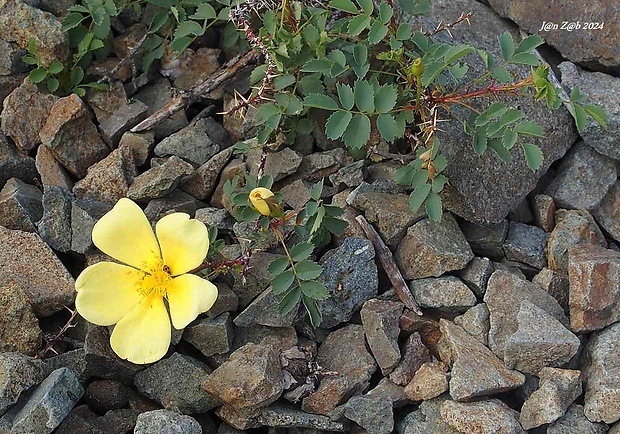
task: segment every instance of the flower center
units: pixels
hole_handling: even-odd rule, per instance
[[[162,260],[158,258],[157,260],[143,267],[141,273],[137,289],[140,294],[144,296],[154,296],[163,297],[166,295],[168,286],[172,278],[170,274],[170,268],[166,265],[164,265]]]

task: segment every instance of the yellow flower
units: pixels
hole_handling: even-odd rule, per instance
[[[259,187],[252,190],[249,195],[250,202],[256,211],[265,216],[272,217],[277,217],[282,214],[281,207],[273,193],[268,188]]]
[[[116,324],[110,339],[111,347],[119,357],[138,364],[150,363],[158,360],[166,354],[171,340],[171,323],[177,329],[183,329],[201,313],[209,310],[216,300],[218,292],[214,284],[193,274],[186,274],[200,265],[208,252],[209,244],[208,232],[204,224],[184,213],[174,213],[161,218],[156,225],[156,236],[140,207],[130,200],[123,198],[94,225],[92,236],[93,242],[101,251],[123,263],[101,262],[85,268],[76,281],[76,309],[87,320],[97,325],[106,326]],[[170,316],[163,300],[168,302]]]

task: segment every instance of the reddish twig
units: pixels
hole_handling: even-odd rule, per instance
[[[423,33],[427,36],[432,36],[445,30],[452,38],[452,34],[450,33],[450,29],[463,22],[467,22],[468,25],[470,25],[469,19],[475,14],[472,12],[466,13],[461,13],[460,17],[454,21],[446,25],[443,21],[439,22],[434,30],[429,32],[429,31]]]
[[[71,310],[65,306],[65,308],[71,312],[71,316],[56,335],[55,335],[48,340],[46,345],[40,353],[40,358],[44,357],[49,351],[53,349],[54,344],[60,340],[66,332],[69,329],[75,326],[75,324],[72,324],[78,315],[77,309]]]

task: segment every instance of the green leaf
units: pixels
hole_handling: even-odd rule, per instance
[[[431,184],[424,184],[414,189],[415,190],[410,194],[409,201],[409,205],[411,209],[414,213],[417,212],[422,204],[427,198],[431,190]]]
[[[534,122],[529,121],[525,121],[516,125],[513,130],[516,133],[523,135],[538,137],[545,137],[544,133],[540,125]]]
[[[327,230],[333,234],[337,235],[341,235],[348,226],[348,224],[346,221],[330,216],[325,216],[323,225]]]
[[[189,35],[197,36],[201,36],[204,32],[204,31],[201,25],[194,21],[188,20],[189,21],[184,21],[179,24],[175,32],[175,38],[183,37]]]
[[[369,118],[363,114],[356,114],[349,124],[343,136],[343,139],[346,145],[352,148],[357,149],[361,148],[366,145],[370,138],[370,133],[371,127]]]
[[[452,47],[447,51],[444,57],[444,64],[450,64],[459,59],[475,51],[474,47],[465,44],[461,44]]]
[[[302,283],[300,287],[302,292],[305,296],[315,300],[323,300],[329,298],[329,291],[325,285],[316,281],[307,281]]]
[[[338,49],[333,49],[328,55],[328,57],[339,65],[341,66],[345,66],[346,64],[346,59],[345,55],[342,51]]]
[[[258,66],[253,69],[250,75],[250,84],[252,85],[256,84],[261,81],[264,77],[266,73],[267,65],[263,64]]]
[[[512,159],[510,152],[504,147],[500,139],[492,139],[488,141],[488,147],[492,149],[497,156],[505,163],[510,163]]]
[[[36,84],[41,82],[48,76],[47,72],[45,68],[41,68],[39,67],[30,72],[29,77],[29,79],[31,82]]]
[[[398,91],[396,87],[392,85],[382,85],[378,90],[375,96],[374,104],[377,112],[382,113],[386,113],[392,110],[396,104],[398,96]]]
[[[581,102],[587,100],[587,96],[586,95],[581,93],[579,87],[574,87],[571,93],[569,101],[572,102]]]
[[[60,84],[58,79],[52,77],[50,78],[49,78],[46,84],[49,91],[53,93],[54,92],[59,88],[59,84]]]
[[[84,77],[84,72],[82,68],[78,67],[73,69],[72,69],[70,73],[70,85],[75,86],[79,85],[82,81]]]
[[[169,15],[167,11],[158,11],[153,17],[150,24],[149,33],[155,33],[161,29],[165,25],[169,22]]]
[[[431,192],[428,196],[425,204],[426,212],[430,220],[436,222],[440,221],[442,217],[442,203],[441,198],[438,193]]]
[[[296,79],[295,76],[288,74],[280,76],[274,78],[273,80],[273,84],[274,90],[279,91],[295,83]]]
[[[86,90],[80,87],[76,87],[72,89],[72,92],[76,94],[76,95],[80,97],[84,97],[86,94]]]
[[[488,137],[494,137],[504,126],[499,122],[489,122],[491,123],[487,124],[485,135]]]
[[[284,296],[278,304],[278,308],[280,315],[285,315],[294,309],[298,304],[301,298],[301,292],[299,288],[295,288]]]
[[[350,20],[348,28],[348,33],[352,36],[357,36],[363,31],[369,27],[371,18],[367,15],[358,15]]]
[[[376,124],[382,138],[390,143],[394,141],[394,139],[398,137],[398,126],[396,121],[391,115],[387,114],[382,114],[377,117]]]
[[[455,80],[461,80],[469,70],[469,65],[465,64],[458,63],[458,64],[453,65],[449,70],[450,73]]]
[[[508,32],[501,33],[498,38],[499,40],[501,50],[504,61],[508,61],[513,55],[515,50],[514,43],[512,35]]]
[[[422,77],[422,85],[427,88],[446,67],[446,65],[442,62],[432,62],[426,65]]]
[[[587,121],[587,112],[580,106],[576,104],[572,104],[572,106],[574,110],[574,116],[577,128],[579,132],[583,131],[586,125]]]
[[[311,107],[329,110],[338,110],[338,106],[337,102],[327,95],[314,93],[310,93],[304,100],[304,105]]]
[[[354,95],[355,103],[357,107],[360,111],[365,112],[372,113],[375,107],[374,100],[374,90],[372,85],[370,82],[362,80],[357,80],[354,85]]]
[[[103,41],[99,39],[95,38],[91,41],[89,48],[89,50],[94,51],[102,48],[106,46],[105,45]]]
[[[502,139],[502,144],[506,149],[510,150],[515,144],[517,140],[518,134],[515,132],[505,128]]]
[[[275,277],[272,281],[272,289],[274,294],[280,294],[288,290],[294,280],[295,276],[294,272],[291,270],[287,270],[280,274]]]
[[[412,33],[411,29],[410,29],[409,25],[403,23],[402,22],[397,29],[396,35],[396,39],[401,41],[409,39],[411,37]]]
[[[492,73],[492,76],[502,83],[510,83],[514,80],[512,76],[506,69],[498,67],[498,68],[494,69]]]
[[[333,61],[325,59],[311,59],[302,66],[302,72],[309,72],[307,73],[319,72],[325,74],[329,73],[334,63]]]
[[[295,271],[299,279],[304,281],[311,280],[318,278],[321,274],[323,270],[321,266],[316,263],[309,260],[305,260],[295,264]]]
[[[201,3],[198,7],[195,13],[190,18],[197,19],[201,19],[205,20],[217,18],[217,14],[213,6],[208,3]]]
[[[334,140],[339,139],[343,135],[351,120],[353,116],[352,116],[351,112],[345,111],[336,111],[331,114],[326,123],[325,130],[328,139]]]
[[[58,60],[54,60],[50,65],[48,69],[48,73],[51,74],[57,74],[61,72],[64,68],[64,65],[60,62]]]
[[[280,108],[276,105],[272,103],[268,103],[260,106],[257,112],[256,117],[256,125],[260,125],[264,124],[272,117],[280,114]]]
[[[433,160],[433,164],[435,167],[437,173],[442,172],[447,167],[448,163],[447,159],[443,154],[439,154],[438,156],[437,154]]]
[[[80,13],[76,12],[71,12],[65,16],[65,17],[62,21],[62,31],[66,32],[78,26],[82,21],[86,19],[86,16]]]
[[[494,103],[485,110],[484,115],[485,115],[487,119],[492,119],[499,116],[503,115],[508,109],[508,108],[507,104],[500,102],[496,103]]]
[[[499,122],[503,125],[505,126],[513,123],[525,117],[522,111],[518,109],[510,108],[512,109],[507,110],[500,118]]]
[[[319,201],[320,199],[324,184],[324,179],[320,179],[322,180],[320,181],[313,186],[310,192],[311,198],[315,200],[315,201]]]
[[[515,51],[516,54],[527,52],[529,52],[533,49],[543,44],[544,40],[537,35],[536,34],[532,34],[522,40],[517,47]]]
[[[413,15],[418,15],[428,13],[430,10],[430,6],[431,0],[397,0],[398,3],[403,10],[407,13]]]
[[[487,148],[488,140],[485,134],[487,128],[481,128],[476,131],[473,140],[475,154],[481,155],[485,152]]]
[[[598,123],[602,128],[607,128],[608,117],[605,111],[599,107],[595,105],[590,104],[582,107],[585,112],[592,117],[594,121]]]
[[[383,24],[387,25],[390,21],[392,17],[393,13],[393,9],[388,3],[382,2],[379,7],[379,19]]]
[[[389,28],[384,24],[376,20],[372,25],[368,34],[368,43],[373,45],[379,43],[384,39],[388,32]]]
[[[275,277],[279,275],[287,269],[289,265],[289,261],[287,257],[281,257],[271,261],[271,262],[268,267],[268,270],[271,275]]]
[[[339,10],[347,12],[354,14],[356,14],[359,12],[358,9],[352,1],[348,0],[332,0],[329,4],[330,7]]]
[[[356,0],[359,5],[362,9],[367,15],[371,15],[374,11],[374,7],[373,2],[372,0]]]
[[[309,119],[303,118],[304,119],[299,119],[295,126],[296,130],[297,133],[302,134],[310,134],[313,130],[313,124]]]
[[[543,156],[542,152],[538,146],[531,144],[523,144],[522,146],[527,164],[531,171],[535,171],[539,169],[542,165],[543,161]]]
[[[38,59],[35,57],[29,54],[27,55],[22,56],[22,61],[27,64],[30,65],[34,65],[38,64]]]
[[[434,177],[432,181],[432,192],[435,193],[440,193],[448,182],[448,178],[444,175],[443,174],[439,174]]]
[[[510,63],[534,66],[538,66],[540,63],[538,57],[533,54],[529,53],[520,53],[515,55],[510,59]]]
[[[354,48],[353,53],[354,59],[358,67],[367,64],[368,62],[368,48],[366,45],[362,44],[357,44]]]
[[[185,36],[181,37],[175,37],[175,38],[170,45],[170,49],[174,51],[180,52],[184,52],[189,46],[193,42],[194,38],[188,36]]]
[[[307,297],[302,297],[302,301],[308,313],[311,325],[315,328],[319,326],[322,320],[322,316],[318,306],[317,302]]]
[[[346,84],[339,83],[336,85],[340,103],[345,110],[352,110],[354,103],[354,96],[353,91],[350,86]]]
[[[314,245],[308,242],[304,242],[294,245],[290,250],[290,254],[292,259],[296,262],[302,261],[306,259],[310,256],[314,249]]]

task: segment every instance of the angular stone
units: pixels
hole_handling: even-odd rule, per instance
[[[494,268],[492,261],[488,258],[473,257],[475,258],[467,265],[467,267],[457,272],[457,276],[461,278],[473,292],[478,297],[483,297],[486,291],[487,284],[488,280],[493,272]]]
[[[147,105],[148,109],[147,116],[151,115],[171,102],[172,99],[176,97],[176,92],[167,79],[163,77],[145,86],[138,92],[133,97]],[[164,120],[152,129],[156,140],[159,140],[176,132],[185,127],[188,123],[185,110],[181,110]]]
[[[534,212],[535,221],[537,226],[547,232],[552,231],[555,225],[555,221],[554,217],[556,210],[556,206],[552,197],[544,194],[535,195],[532,203]]]
[[[125,132],[120,139],[118,147],[121,149],[130,149],[134,162],[136,166],[143,166],[146,162],[154,144],[154,136],[153,132],[139,133]]]
[[[35,166],[35,161],[24,153],[18,152],[14,146],[8,142],[7,138],[0,132],[0,189],[3,188],[7,181],[12,178],[17,178],[27,183],[33,182],[34,179],[37,178],[37,169]]]
[[[0,305],[4,311],[0,319],[0,352],[18,352],[24,354],[33,356],[37,354],[41,346],[42,338],[42,331],[40,330],[38,321],[33,312],[27,296],[21,288],[9,283],[2,283],[0,286]],[[0,415],[2,408],[0,404]]]
[[[11,178],[6,183],[0,192],[0,225],[8,229],[32,232],[36,231],[35,223],[41,219],[43,213],[42,200],[42,193],[37,187],[27,184],[16,178]]]
[[[417,410],[413,411],[406,416],[402,423],[402,431],[398,431],[404,434],[462,434],[453,428],[445,422],[441,415],[441,408],[443,403],[450,398],[446,395],[441,396],[421,403]]]
[[[547,434],[605,434],[609,427],[603,423],[599,423],[591,422],[584,414],[584,407],[578,404],[572,404],[564,416],[547,427]]]
[[[392,432],[394,428],[394,418],[392,404],[389,399],[376,395],[365,395],[361,396],[353,396],[344,406],[344,417],[355,422],[363,428],[370,434],[388,434]]]
[[[342,147],[322,152],[316,152],[304,157],[294,177],[296,179],[302,179],[308,182],[317,182],[338,171],[342,167],[353,162],[352,157]]]
[[[431,361],[430,351],[421,340],[420,333],[414,332],[407,339],[403,347],[403,356],[400,362],[390,374],[389,377],[391,381],[398,385],[404,386],[408,384],[414,376],[414,375],[423,364]]]
[[[245,172],[246,164],[241,158],[235,158],[228,163],[220,172],[219,182],[218,182],[216,187],[212,194],[210,202],[211,206],[221,208],[225,208],[230,212],[232,212],[232,205],[229,198],[224,197],[223,188],[226,182],[233,179],[237,175],[241,175]]]
[[[366,338],[372,353],[383,374],[386,375],[390,373],[398,363],[401,355],[398,343],[398,339],[400,331],[399,324],[399,319],[404,307],[401,303],[371,299],[364,303],[360,312]]]
[[[598,208],[593,211],[593,215],[600,226],[615,240],[620,242],[620,181],[617,181],[610,189]]]
[[[463,402],[445,401],[441,407],[441,415],[445,422],[452,427],[460,432],[471,432],[471,428],[475,427],[476,432],[482,434],[493,434],[497,433],[510,434],[526,434],[519,422],[519,413],[509,407],[504,403],[497,399],[491,399],[475,402]]]
[[[183,180],[186,177],[195,171],[192,165],[173,155],[161,165],[148,170],[136,177],[127,192],[127,197],[137,202],[145,202],[149,200],[163,197],[174,190]]]
[[[129,405],[129,395],[133,392],[131,388],[119,382],[112,380],[96,380],[88,384],[85,391],[84,398],[84,402],[97,413],[104,414],[111,410],[120,409]]]
[[[47,370],[45,365],[41,360],[21,354],[18,352],[4,352],[8,350],[2,348],[0,355],[0,416],[4,414],[6,410],[16,403],[22,394],[26,392],[32,387],[42,382],[47,375]]]
[[[322,414],[327,414],[352,395],[359,394],[368,387],[370,378],[377,368],[374,358],[366,349],[363,327],[359,325],[351,324],[329,334],[325,340],[319,348],[316,362],[324,369],[337,372],[340,374],[323,378],[319,387],[313,394],[303,400],[302,409],[307,412]]]
[[[569,281],[570,287],[569,300],[571,327],[576,332],[598,330],[620,320],[620,252],[596,246],[582,244],[569,249]]]
[[[330,431],[343,432],[347,431],[347,425],[341,422],[331,421],[327,416],[311,414],[301,411],[294,407],[277,403],[275,403],[270,406],[263,409],[257,418],[258,423],[271,427],[280,428],[291,428],[295,427],[312,429],[318,431]]]
[[[429,278],[414,280],[410,282],[409,287],[416,301],[420,307],[427,308],[434,308],[442,311],[456,313],[462,313],[470,307],[476,305],[476,297],[470,289],[459,278],[452,276]]]
[[[286,185],[280,189],[283,201],[295,209],[299,209],[303,207],[311,198],[310,193],[310,189],[307,184],[302,181],[304,180],[298,180]],[[340,206],[342,204],[337,204]]]
[[[586,416],[590,421],[612,423],[620,420],[620,363],[620,348],[617,343],[620,338],[620,323],[616,323],[600,331],[593,333],[586,349],[587,357],[583,370],[583,376],[585,387],[584,411]]]
[[[27,397],[23,398],[0,419],[0,430],[7,429],[12,433],[23,433],[50,434],[62,421],[69,413],[77,401],[82,397],[84,390],[73,372],[66,368],[61,368],[54,371]]]
[[[62,187],[50,186],[44,186],[43,201],[43,215],[41,219],[37,224],[39,235],[48,245],[56,250],[63,252],[68,252],[71,248],[71,241],[72,237],[71,226],[71,212],[73,197],[70,191]]]
[[[517,316],[518,328],[506,341],[504,352],[504,360],[507,367],[516,369],[524,373],[537,374],[543,367],[562,367],[578,352],[580,345],[580,340],[557,320],[550,316],[547,312],[526,300],[521,303]]]
[[[599,205],[609,189],[617,180],[617,170],[613,160],[600,154],[583,142],[579,142],[570,149],[559,165],[557,176],[548,186],[545,193],[553,198],[558,207],[573,209],[593,209]]]
[[[72,304],[75,296],[74,280],[52,251],[41,239],[38,235],[19,231],[13,231],[0,227],[0,281],[8,282],[22,289],[27,296],[35,314],[39,316],[47,316]]]
[[[261,325],[275,327],[283,327],[292,326],[297,314],[299,305],[291,310],[285,315],[281,315],[278,310],[278,303],[281,297],[273,293],[272,288],[268,287],[249,304],[242,312],[238,314],[234,320],[235,325],[241,327],[246,327],[256,325]]]
[[[510,223],[506,220],[502,220],[501,222],[493,224],[476,224],[468,222],[463,222],[461,229],[466,239],[474,253],[478,256],[487,257],[495,261],[500,261],[504,256],[503,245],[506,239]]]
[[[248,344],[237,350],[230,356],[229,361],[217,368],[203,383],[203,388],[222,402],[237,410],[249,413],[254,413],[274,402],[283,393],[284,381],[277,352],[271,347],[253,344]]]
[[[329,179],[333,186],[338,187],[344,186],[345,187],[356,187],[364,181],[364,170],[365,160],[359,160],[342,168],[337,172],[329,176]]]
[[[231,231],[235,222],[234,218],[224,209],[209,207],[196,210],[195,218],[205,224],[209,228],[213,227],[221,231]]]
[[[202,434],[203,430],[197,420],[189,416],[179,414],[176,412],[168,410],[153,410],[138,414],[135,428],[133,434]]]
[[[0,76],[9,76],[14,74],[16,75],[21,73],[28,72],[28,65],[23,62],[22,57],[23,55],[27,54],[27,51],[22,49],[14,42],[8,42],[4,40],[0,40],[0,52],[4,53],[0,60]]]
[[[545,424],[550,424],[563,416],[568,408],[582,393],[581,378],[581,372],[576,370],[572,370],[552,368],[544,368],[539,371],[540,383],[539,388],[525,401],[521,410],[520,421],[524,429],[529,430]]]
[[[380,380],[378,385],[367,393],[367,395],[379,395],[388,398],[394,408],[402,407],[410,403],[404,392],[404,387],[396,384],[386,377]]]
[[[525,382],[525,377],[521,373],[506,368],[502,361],[495,356],[490,350],[460,327],[442,318],[440,325],[442,337],[438,345],[439,354],[442,361],[451,366],[450,395],[455,401],[467,400],[474,397],[491,395],[517,388]]]
[[[438,361],[436,362],[426,362],[417,370],[414,376],[405,388],[405,393],[408,399],[412,401],[423,401],[435,398],[448,390],[449,386],[449,382],[448,367],[442,362]]]
[[[35,148],[42,141],[39,137],[39,133],[45,124],[53,105],[59,98],[50,94],[44,94],[39,91],[36,85],[25,79],[22,85],[15,89],[4,99],[1,120],[1,125],[2,131],[14,141],[18,149],[28,152]]]
[[[558,273],[546,268],[545,268],[531,280],[532,282],[537,284],[540,286],[557,300],[567,314],[569,310],[569,284],[568,277],[562,274]]]
[[[110,346],[110,334],[106,327],[92,326],[87,335],[84,344],[82,357],[85,361],[84,375],[86,378],[95,377],[102,379],[111,379],[119,381],[125,384],[133,384],[133,380],[136,373],[144,368],[144,365],[137,365],[121,359],[114,352]]]
[[[107,90],[88,89],[86,93],[86,101],[93,112],[99,124],[103,123],[109,117],[121,107],[127,105],[128,101],[127,94],[122,82],[118,81],[113,81]]]
[[[547,312],[554,318],[564,325],[568,325],[568,321],[562,308],[554,298],[537,285],[504,271],[495,271],[489,280],[487,290],[484,299],[490,314],[489,348],[499,357],[503,359],[507,339],[518,330],[518,311],[515,307],[520,306],[524,299],[528,301]]]
[[[179,212],[187,214],[193,217],[199,204],[194,197],[180,190],[173,190],[172,192],[161,198],[151,200],[143,211],[149,221],[157,221],[167,215],[175,212]]]
[[[229,352],[232,347],[233,338],[232,321],[229,313],[225,312],[215,318],[200,319],[192,323],[184,330],[183,339],[191,344],[203,354],[209,356],[216,354],[223,354]]]
[[[549,238],[547,246],[547,256],[550,269],[567,275],[568,269],[568,252],[571,247],[578,244],[588,244],[599,245],[603,247],[608,247],[603,235],[588,211],[584,210],[558,210],[555,217],[556,221],[556,225]]]
[[[439,328],[439,322],[436,320],[428,317],[420,316],[412,311],[406,309],[400,319],[400,327],[403,332],[408,333],[413,333],[418,332],[423,342],[434,348],[441,335]]]
[[[295,173],[299,167],[302,161],[302,157],[297,153],[288,147],[276,152],[267,152],[264,164],[264,173],[273,177],[275,182]],[[258,170],[260,163],[262,153],[261,149],[256,148],[250,150],[247,155],[247,165],[250,175],[257,176]]]
[[[454,318],[454,323],[460,326],[472,336],[485,345],[488,345],[488,333],[490,328],[489,317],[489,312],[485,303],[480,303],[467,310],[464,314],[463,314]]]
[[[217,299],[214,304],[211,308],[207,313],[211,318],[215,317],[219,315],[224,312],[233,312],[237,311],[239,300],[238,296],[233,292],[229,286],[223,283],[215,282],[215,284],[218,289],[218,295]]]
[[[234,332],[233,349],[237,349],[242,347],[249,343],[258,344],[264,346],[269,346],[279,351],[284,351],[298,344],[297,334],[294,327],[281,327],[279,328],[263,326],[254,326],[249,328],[241,327],[234,327]]]
[[[70,223],[71,225],[71,250],[84,255],[90,247],[93,246],[92,235],[92,231],[96,222],[112,208],[110,204],[90,199],[78,199],[72,202]]]
[[[447,272],[463,269],[474,257],[470,247],[451,214],[445,214],[440,222],[434,223],[427,219],[422,220],[409,228],[405,237],[398,246],[394,256],[396,262],[406,279],[418,279],[428,277],[437,277]]]
[[[264,252],[256,252],[251,255],[249,262],[249,270],[245,277],[234,270],[231,274],[234,280],[232,290],[238,296],[240,309],[244,309],[250,302],[267,288],[271,283],[271,275],[268,271],[268,267],[271,262],[282,256]],[[233,257],[231,254],[229,257]]]
[[[51,152],[46,146],[40,146],[37,148],[36,161],[35,159],[36,168],[41,178],[41,182],[43,186],[54,186],[64,188],[71,191],[73,187],[74,183],[66,169],[57,161],[56,161]]]
[[[88,376],[86,374],[86,369],[85,352],[83,348],[79,348],[79,349],[68,351],[52,357],[44,359],[48,372],[50,372],[60,368],[66,367],[76,374],[81,384],[83,384],[88,380]]]
[[[49,148],[54,158],[58,161],[68,170],[80,179],[86,176],[88,168],[104,158],[110,151],[101,138],[97,129],[90,119],[90,115],[85,105],[77,95],[73,94],[60,99],[52,106],[49,116],[39,134],[42,143]]]
[[[128,131],[134,126],[146,118],[148,107],[143,103],[138,100],[134,100],[119,107],[109,116],[105,120],[101,121],[99,127],[103,139],[111,148],[115,148],[118,144],[123,134]]]
[[[118,434],[132,431],[136,424],[136,420],[139,412],[132,409],[121,409],[108,411],[105,415],[99,416],[90,410],[88,406],[84,405],[75,407],[56,430],[57,433],[68,434],[82,434],[86,433],[91,434]]]
[[[164,408],[185,414],[200,413],[206,412],[216,407],[219,403],[215,398],[203,390],[201,386],[212,372],[207,366],[195,359],[175,352],[173,355],[156,363],[142,371],[137,373],[134,379],[134,384],[142,394],[160,403]]]
[[[319,308],[323,317],[321,325],[324,328],[330,328],[349,320],[355,311],[359,309],[365,301],[377,295],[378,285],[377,267],[374,260],[375,253],[372,243],[366,239],[354,238],[347,238],[339,248],[328,251],[319,261],[324,270],[318,280],[328,288],[330,295],[328,299],[319,302]]]
[[[200,200],[208,200],[215,190],[218,184],[218,179],[222,171],[233,155],[234,148],[229,147],[219,152],[198,168],[195,172],[182,182],[181,187],[183,190]]]
[[[549,236],[545,231],[537,227],[519,223],[511,222],[506,240],[503,246],[506,258],[511,261],[515,261],[524,263],[536,268],[541,269],[547,265],[545,250]]]

